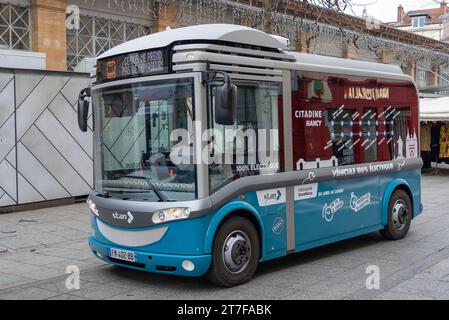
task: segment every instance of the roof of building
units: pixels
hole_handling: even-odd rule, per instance
[[[425,16],[429,18],[432,18],[432,16],[428,13],[424,11],[418,11],[414,12],[411,12],[407,13],[407,16],[410,17],[414,17]]]
[[[287,50],[288,46],[287,43],[281,41],[277,38],[258,30],[237,25],[225,24],[210,24],[208,25],[199,25],[168,30],[152,34],[123,43],[107,51],[98,57],[100,59],[127,53],[151,49],[152,48],[162,48],[179,41],[192,40],[202,40],[230,42],[276,49]]]
[[[402,22],[394,22],[391,24],[398,24],[406,26],[411,25],[413,17],[422,16],[424,15],[428,17],[428,24],[434,24],[439,23],[442,21],[442,17],[449,13],[449,7],[447,6],[441,5],[441,6],[437,8],[423,9],[407,11],[404,16]]]

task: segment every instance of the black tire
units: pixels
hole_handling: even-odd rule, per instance
[[[257,269],[260,256],[260,245],[258,232],[252,223],[248,220],[242,217],[233,217],[223,223],[216,234],[213,247],[212,258],[212,263],[207,275],[209,281],[216,285],[226,287],[234,287],[245,283],[251,280]],[[224,260],[231,258],[233,265],[226,265]],[[240,267],[242,270],[237,270],[231,271],[232,267]],[[228,250],[225,250],[225,243],[232,243],[232,245],[228,245]],[[237,253],[236,260],[232,258]],[[248,240],[250,246],[248,250]],[[230,255],[231,251],[235,254]],[[229,250],[229,246],[233,247]]]
[[[394,192],[390,199],[388,210],[388,225],[381,232],[384,238],[388,240],[399,240],[405,238],[409,231],[411,225],[412,217],[412,203],[410,198],[408,194],[404,191],[399,189]]]

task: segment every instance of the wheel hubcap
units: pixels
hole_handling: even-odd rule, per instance
[[[393,222],[395,226],[398,230],[402,230],[406,225],[408,222],[408,210],[407,206],[403,200],[397,200],[393,207]]]
[[[222,255],[223,261],[228,271],[234,274],[239,273],[245,270],[248,265],[250,261],[251,255],[251,243],[246,233],[242,231],[233,231],[227,238],[224,244]]]

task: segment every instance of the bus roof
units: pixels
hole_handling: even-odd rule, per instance
[[[149,35],[126,42],[115,47],[100,55],[98,59],[102,59],[129,53],[159,48],[164,48],[182,42],[186,45],[181,47],[196,47],[191,50],[204,50],[222,54],[226,54],[225,45],[217,46],[213,44],[217,42],[230,43],[252,46],[254,47],[250,49],[235,47],[228,49],[235,54],[244,53],[242,58],[246,58],[249,51],[253,54],[260,48],[272,48],[273,52],[259,51],[260,58],[266,57],[270,63],[279,63],[279,68],[284,68],[288,65],[290,69],[316,71],[323,70],[329,72],[363,76],[367,75],[399,79],[413,82],[412,78],[405,74],[399,66],[395,65],[347,59],[289,51],[287,39],[271,35],[258,30],[243,26],[228,24],[206,24],[167,30]],[[246,67],[255,62],[246,62]],[[198,45],[187,45],[190,43],[198,43]],[[175,52],[180,46],[175,46]],[[210,57],[201,57],[207,60]],[[220,49],[212,48],[213,47],[220,47]],[[277,61],[272,60],[274,56]],[[268,66],[272,68],[277,66]]]
[[[107,51],[97,58],[100,59],[118,55],[155,48],[161,48],[166,47],[178,41],[190,41],[194,40],[201,41],[207,40],[212,41],[219,41],[237,43],[281,50],[288,50],[287,44],[280,41],[276,38],[261,31],[243,26],[227,24],[210,24],[208,25],[199,25],[175,29],[168,29],[164,31],[152,34],[129,41],[119,45]]]
[[[298,64],[302,65],[319,66],[324,66],[336,68],[340,69],[355,70],[363,71],[368,72],[379,72],[384,73],[404,75],[404,73],[400,66],[395,65],[364,61],[340,58],[310,54],[293,52],[289,52],[289,54],[295,57]]]

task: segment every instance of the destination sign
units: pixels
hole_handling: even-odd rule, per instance
[[[150,51],[145,51],[126,54],[97,61],[97,81],[100,82],[109,81],[123,78],[127,78],[139,76],[159,74],[168,73],[168,50],[152,50]]]

